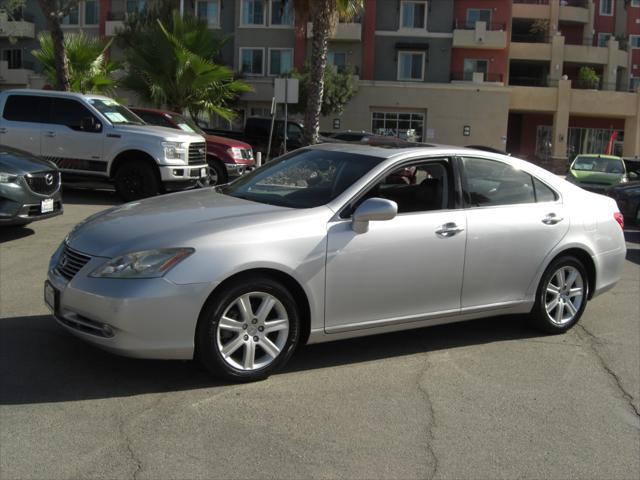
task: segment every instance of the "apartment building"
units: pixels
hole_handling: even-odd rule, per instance
[[[357,77],[357,93],[341,115],[321,119],[322,130],[365,130],[437,143],[488,145],[528,158],[561,165],[578,152],[602,152],[614,131],[617,135],[615,152],[629,156],[640,154],[640,94],[640,0],[365,0],[365,8],[359,19],[341,19],[329,43],[329,62],[339,70],[351,66]],[[254,92],[244,95],[240,103],[241,118],[267,114],[273,94],[273,79],[295,68],[301,69],[311,50],[312,24],[291,10],[291,3],[278,0],[176,0],[176,7],[204,19],[212,29],[232,38],[223,51],[223,60],[253,86]],[[0,88],[29,83],[29,74],[8,82],[2,71],[19,70],[33,71],[28,52],[34,47],[34,34],[45,27],[35,0],[28,0],[23,19],[0,17],[0,47],[3,52],[0,74]],[[65,19],[65,29],[110,37],[129,13],[145,9],[145,0],[82,0],[78,9]],[[593,70],[598,79],[588,82],[580,72],[584,66]]]

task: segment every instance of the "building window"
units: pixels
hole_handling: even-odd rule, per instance
[[[240,51],[241,73],[252,76],[262,76],[264,73],[264,49],[260,48],[241,48]]]
[[[293,11],[292,7],[293,1],[291,0],[272,0],[270,7],[271,8],[270,21],[271,25],[278,26],[293,26]]]
[[[206,21],[208,27],[215,28],[219,26],[219,0],[198,0],[196,7],[196,13],[197,17],[201,20]]]
[[[424,76],[425,52],[406,52],[400,51],[398,54],[398,80],[409,81],[420,81],[424,80]]]
[[[403,1],[401,3],[401,13],[400,26],[404,29],[426,29],[427,25],[427,3],[423,1]]]
[[[144,0],[127,0],[126,5],[126,10],[127,14],[129,14],[140,13],[144,11],[146,6],[146,1]]]
[[[8,62],[8,69],[18,69],[22,68],[22,49],[7,49],[2,51],[2,60]]]
[[[265,25],[265,0],[242,0],[242,24],[247,26],[252,25]]]
[[[378,135],[393,136],[404,140],[415,141],[422,141],[424,129],[424,125],[425,117],[423,113],[406,112],[372,112],[372,132]]]
[[[476,22],[481,21],[486,23],[487,28],[489,28],[491,23],[491,10],[487,9],[467,9],[467,27],[475,28]]]
[[[62,20],[62,25],[78,25],[79,23],[79,10],[77,4],[76,6],[72,8],[69,12]]]
[[[487,81],[488,68],[489,60],[468,59],[464,59],[464,72],[463,81],[472,81],[473,79],[474,73],[483,73],[483,81]]]
[[[327,64],[334,66],[338,73],[344,73],[346,70],[346,53],[342,52],[328,52],[327,57]]]
[[[632,76],[630,78],[629,87],[629,91],[634,92],[636,92],[640,86],[640,77],[636,77]]]
[[[613,34],[609,33],[598,33],[597,39],[598,43],[597,42],[598,47],[607,47],[608,45],[609,40]]]
[[[269,49],[269,75],[274,76],[279,76],[287,74],[293,70],[293,49]]]
[[[579,154],[597,154],[605,151],[614,132],[616,132],[616,140],[614,143],[613,155],[621,156],[624,139],[624,130],[593,128],[570,127],[568,131],[567,146],[567,156],[571,161]],[[550,157],[552,149],[552,141],[553,137],[552,126],[544,126],[542,125],[537,127],[536,144],[536,156],[543,159]]]
[[[614,12],[614,0],[600,0],[600,15],[607,16],[612,16]]]
[[[633,7],[640,7],[640,0],[631,0],[631,4],[629,4]]]
[[[640,48],[640,35],[630,35],[629,38],[629,45],[634,49]]]
[[[84,25],[95,25],[99,24],[99,0],[86,0],[84,3]]]

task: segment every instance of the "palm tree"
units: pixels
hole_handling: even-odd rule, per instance
[[[293,2],[296,13],[304,18],[311,18],[313,32],[307,101],[304,124],[306,141],[313,144],[318,142],[320,117],[324,88],[324,73],[327,61],[327,52],[328,40],[340,17],[350,19],[356,16],[364,7],[364,0],[288,0]]]
[[[111,93],[117,84],[112,76],[118,65],[108,59],[107,52],[111,44],[80,32],[76,34],[69,34],[64,37],[63,48],[67,58],[68,84],[67,90],[85,93]],[[38,37],[40,49],[31,52],[43,64],[43,72],[50,84],[59,86],[57,65],[54,42],[51,35],[47,33],[40,33]]]
[[[215,113],[224,118],[231,119],[234,115],[229,105],[240,93],[250,91],[249,85],[233,79],[233,72],[228,68],[215,63],[224,42],[208,29],[206,23],[192,17],[180,18],[178,13],[174,12],[168,26],[160,20],[148,24],[138,31],[125,30],[120,37],[121,41],[136,48],[126,48],[126,62],[128,73],[123,81],[123,86],[137,93],[144,99],[158,106],[166,106],[172,110],[179,112],[188,111],[194,119],[201,112]]]

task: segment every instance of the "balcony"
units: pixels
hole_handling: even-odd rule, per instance
[[[15,87],[29,87],[31,84],[30,79],[35,75],[32,69],[32,65],[25,63],[20,66],[23,68],[9,68],[9,65],[7,61],[0,61],[0,85],[3,85]]]
[[[35,27],[31,18],[25,15],[21,15],[16,18],[10,18],[6,12],[0,12],[0,38],[35,38]]]
[[[587,0],[561,0],[560,5],[559,20],[576,23],[586,24],[590,23],[589,6]]]
[[[474,23],[464,22],[458,22],[454,25],[453,40],[453,48],[484,49],[506,49],[507,41],[506,25],[502,24],[488,24],[485,22],[479,21]]]
[[[538,38],[534,36],[530,37],[519,36],[513,35],[510,47],[510,58],[516,60],[550,61],[552,56],[552,47],[551,43],[534,41]]]
[[[551,11],[549,4],[549,0],[514,0],[512,10],[512,14],[513,18],[532,19],[550,19]]]
[[[358,22],[341,22],[337,24],[335,31],[334,31],[329,40],[336,41],[351,41],[360,42],[362,35],[362,24]],[[313,33],[313,29],[312,24],[310,21],[307,25],[307,37],[312,39]]]
[[[500,73],[468,72],[451,72],[451,83],[496,83],[503,84],[503,75]]]

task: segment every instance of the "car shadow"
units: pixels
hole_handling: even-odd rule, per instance
[[[110,206],[122,204],[123,202],[116,194],[114,190],[107,187],[96,188],[73,186],[64,186],[62,196],[63,204],[74,205],[87,205],[85,204]]]
[[[0,244],[2,243],[27,237],[36,233],[32,229],[25,226],[6,226],[4,227],[0,226]]]
[[[150,393],[161,393],[223,386],[230,384],[215,380],[195,362],[183,361],[163,361],[132,359],[109,354],[74,337],[57,325],[50,315],[7,318],[0,320],[0,404],[32,404],[131,396]],[[416,354],[445,349],[541,336],[526,326],[521,317],[500,317],[341,341],[305,346],[299,349],[281,374],[300,372]]]

